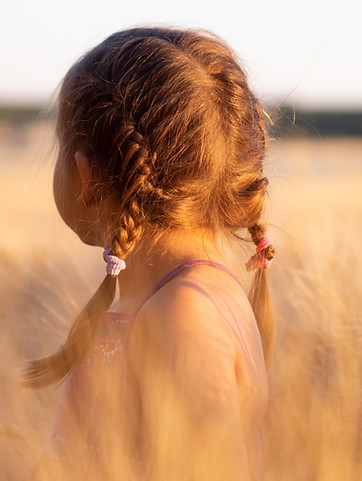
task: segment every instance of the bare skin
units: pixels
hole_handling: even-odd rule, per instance
[[[268,395],[267,379],[260,337],[250,305],[241,286],[225,272],[209,266],[196,266],[183,272],[162,288],[144,305],[131,326],[120,369],[127,371],[128,375],[116,374],[116,378],[100,380],[113,386],[118,382],[121,394],[117,401],[117,413],[123,413],[123,421],[127,427],[127,438],[122,449],[129,458],[147,459],[147,464],[133,470],[134,479],[161,480],[179,481],[183,480],[236,481],[252,479],[253,463],[252,454],[266,408]],[[115,310],[124,314],[133,312],[153,285],[173,267],[195,259],[211,259],[232,269],[232,264],[219,248],[213,236],[205,231],[175,231],[153,242],[145,243],[127,257],[127,268],[119,278],[120,301]],[[54,184],[56,202],[62,218],[86,243],[102,246],[111,243],[107,236],[107,205],[98,203],[94,196],[94,186],[97,180],[92,173],[91,162],[82,151],[75,153],[75,167],[65,175],[63,158],[58,160]],[[104,419],[108,414],[104,408]]]
[[[129,349],[130,362],[134,368],[141,393],[142,403],[145,407],[144,427],[151,437],[145,441],[154,446],[156,459],[155,478],[162,473],[161,479],[178,479],[173,477],[175,466],[187,465],[188,479],[229,480],[249,479],[249,458],[248,453],[261,425],[267,402],[267,384],[263,357],[255,321],[241,290],[234,280],[222,272],[202,266],[185,273],[151,299],[136,319],[130,336]],[[165,426],[172,426],[173,448],[170,447],[169,433]]]

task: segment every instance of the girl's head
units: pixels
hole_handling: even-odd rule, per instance
[[[59,96],[57,130],[60,146],[60,160],[64,175],[70,174],[76,162],[75,154],[81,152],[86,156],[98,180],[93,192],[97,203],[109,206],[107,220],[107,236],[110,240],[113,253],[123,259],[139,245],[145,234],[157,236],[173,229],[204,229],[212,233],[221,232],[227,235],[234,235],[243,228],[248,228],[256,245],[264,235],[264,228],[260,223],[267,181],[262,172],[266,137],[261,107],[248,86],[247,79],[234,54],[223,42],[212,36],[195,32],[160,28],[137,28],[114,34],[81,58],[69,71],[63,81]],[[91,325],[97,315],[88,312],[81,325]],[[77,359],[63,361],[69,367],[55,378],[64,377]],[[100,291],[109,291],[114,279],[105,279]],[[77,335],[77,321],[67,342]],[[266,256],[272,257],[272,249],[267,248]]]
[[[151,28],[130,30],[113,35],[87,54],[70,69],[63,82],[59,97],[58,133],[62,155],[72,166],[75,152],[84,151],[98,169],[105,198],[109,194],[118,208],[118,215],[109,223],[112,230],[112,248],[122,257],[126,257],[141,238],[145,229],[158,232],[173,228],[192,229],[199,227],[230,233],[253,226],[259,221],[267,181],[262,174],[262,164],[265,148],[265,136],[263,118],[259,105],[249,88],[244,74],[231,51],[217,39],[201,35],[195,32]]]

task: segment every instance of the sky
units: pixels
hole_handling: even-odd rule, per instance
[[[65,0],[54,2],[50,0],[8,0],[7,4],[2,6],[0,21],[0,103],[47,103],[54,93],[64,74],[78,57],[112,33],[136,25],[169,25],[187,28],[200,28],[214,32],[228,42],[238,54],[249,76],[250,82],[258,96],[266,103],[278,103],[285,99],[297,108],[362,109],[362,3],[358,0],[305,0],[297,2],[292,0],[232,0],[185,0],[181,1],[149,0]]]

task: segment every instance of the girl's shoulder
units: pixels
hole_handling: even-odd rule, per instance
[[[128,346],[128,359],[142,389],[149,394],[152,400],[156,390],[163,389],[163,384],[170,384],[171,393],[164,393],[164,397],[188,399],[194,408],[201,410],[198,414],[200,418],[202,409],[216,410],[229,409],[232,402],[237,404],[242,416],[248,439],[253,439],[261,418],[264,412],[267,398],[267,381],[263,354],[260,337],[254,316],[246,295],[239,283],[225,272],[201,266],[182,274],[166,285],[145,304],[138,314],[131,329]]]
[[[167,345],[178,344],[182,345],[188,342],[199,342],[200,348],[211,343],[226,347],[236,356],[246,352],[243,348],[244,344],[257,346],[256,354],[262,357],[262,351],[259,333],[251,306],[242,285],[233,277],[223,270],[203,265],[198,265],[181,273],[152,296],[144,305],[134,321],[135,329],[143,331],[146,335],[159,336],[161,340],[167,341]]]

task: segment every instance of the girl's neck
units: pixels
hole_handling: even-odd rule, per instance
[[[175,267],[194,260],[203,259],[207,259],[221,263],[227,263],[225,255],[221,254],[215,237],[204,232],[196,231],[179,232],[172,232],[153,241],[149,241],[153,237],[145,236],[146,241],[126,258],[127,267],[118,277],[120,300],[115,310],[127,314],[134,312],[147,294],[156,283],[166,274]]]

